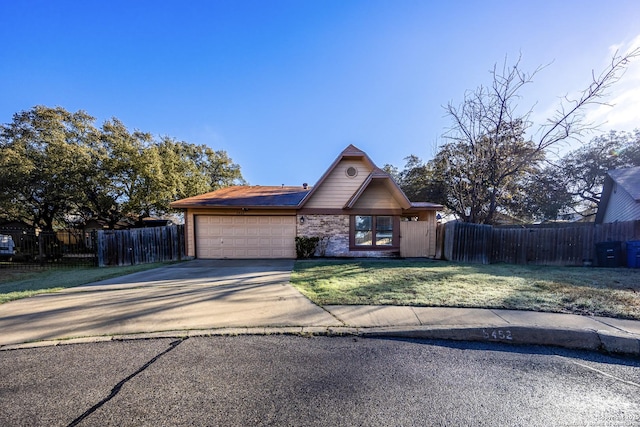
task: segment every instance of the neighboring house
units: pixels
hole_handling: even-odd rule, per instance
[[[640,167],[632,167],[630,168],[618,169],[607,172],[600,201],[599,203],[595,221],[597,223],[607,223],[640,220]]]
[[[185,210],[186,255],[204,258],[295,258],[295,237],[324,237],[326,245],[322,250],[324,255],[334,257],[431,256],[435,256],[435,231],[437,210],[443,206],[432,203],[412,203],[388,174],[377,167],[365,153],[350,144],[327,170],[313,188],[305,184],[299,187],[281,186],[234,186],[177,201],[170,206]],[[412,239],[417,241],[418,249],[412,249]],[[401,244],[401,221],[405,229]],[[408,245],[406,250],[401,251],[401,245]]]
[[[165,219],[152,217],[146,217],[138,220],[135,224],[135,228],[163,227],[173,225],[173,221],[169,219]]]

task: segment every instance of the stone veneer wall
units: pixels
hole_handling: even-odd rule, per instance
[[[332,257],[349,256],[349,215],[297,215],[297,235],[304,237],[329,237],[326,249],[325,256]],[[304,224],[300,224],[300,216],[304,216]],[[319,249],[316,252],[316,256],[320,256]]]
[[[306,237],[327,237],[329,238],[324,256],[329,257],[391,257],[398,256],[398,251],[349,251],[349,215],[326,215],[310,214],[310,215],[297,215],[297,236]],[[300,224],[300,216],[304,216],[304,224]],[[315,255],[320,256],[320,249],[317,249]]]

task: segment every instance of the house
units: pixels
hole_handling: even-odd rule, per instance
[[[602,223],[622,222],[627,221],[640,220],[640,167],[625,168],[607,171],[595,221],[597,224]]]
[[[437,209],[443,209],[441,205],[426,202],[412,203],[389,175],[375,165],[368,155],[350,144],[330,166],[314,186],[234,186],[177,201],[170,205],[174,208],[185,209],[186,255],[202,258],[296,258],[295,237],[324,237],[326,246],[321,250],[324,256],[339,257],[435,256],[435,231]],[[416,239],[421,240],[416,244],[423,249],[414,249]],[[418,224],[415,232],[410,230],[413,224]],[[401,233],[401,221],[406,232]]]

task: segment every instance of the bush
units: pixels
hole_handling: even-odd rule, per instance
[[[302,259],[309,258],[314,255],[319,241],[319,237],[301,237],[299,236],[295,238],[296,246],[296,252],[297,258]]]

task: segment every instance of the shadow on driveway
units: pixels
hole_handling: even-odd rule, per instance
[[[103,281],[50,294],[41,295],[0,305],[0,345],[15,344],[34,341],[91,336],[130,334],[174,330],[191,330],[230,327],[292,326],[338,326],[343,325],[323,309],[312,303],[289,284],[293,260],[195,260]]]

